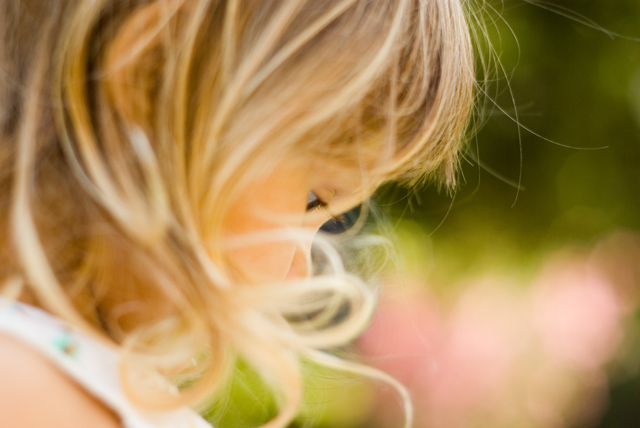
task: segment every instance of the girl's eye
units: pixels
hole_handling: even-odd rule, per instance
[[[315,192],[311,191],[309,191],[307,203],[306,207],[306,211],[309,212],[319,207],[323,207],[327,205],[327,203],[318,197]]]
[[[356,223],[360,216],[361,206],[356,206],[356,207],[346,212],[335,217],[323,224],[320,230],[326,233],[333,234],[339,234],[347,231]]]

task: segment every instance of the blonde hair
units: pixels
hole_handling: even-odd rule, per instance
[[[462,0],[280,0],[276,1],[206,0],[1,0],[0,95],[0,201],[7,205],[0,216],[4,234],[0,269],[6,284],[19,284],[43,308],[118,344],[124,354],[123,375],[132,398],[144,407],[161,408],[200,402],[225,381],[234,358],[240,355],[261,373],[281,398],[281,412],[268,426],[282,426],[296,414],[301,388],[298,360],[300,352],[333,361],[314,352],[344,343],[363,329],[373,308],[373,293],[357,278],[345,272],[331,245],[319,239],[334,272],[299,283],[247,288],[231,278],[221,228],[231,202],[250,183],[285,156],[302,161],[319,158],[367,176],[367,192],[386,179],[413,184],[427,177],[453,185],[460,147],[473,100],[473,55]],[[99,310],[105,292],[114,281],[125,281],[145,296],[160,296],[172,305],[167,316],[154,317],[153,299],[115,307],[109,314]],[[171,374],[171,380],[182,387],[180,396],[152,393],[131,379],[141,367]],[[131,311],[149,316],[132,331],[120,331],[117,319]],[[348,300],[349,316],[337,323],[335,315]],[[263,239],[300,239],[281,234]],[[187,369],[175,370],[193,357]]]

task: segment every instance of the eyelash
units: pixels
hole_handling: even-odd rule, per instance
[[[315,192],[311,191],[309,191],[307,204],[306,209],[307,212],[310,212],[314,210],[319,207],[325,207],[329,204],[328,203],[320,198]]]
[[[361,204],[346,212],[336,216],[332,216],[321,228],[322,231],[331,234],[339,234],[344,232],[351,228],[356,222],[360,215]],[[315,192],[310,191],[308,197],[306,211],[310,212],[318,208],[322,208],[328,206],[328,203],[320,198]]]

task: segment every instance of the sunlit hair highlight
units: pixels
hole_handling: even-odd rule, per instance
[[[317,352],[346,343],[365,328],[374,306],[375,294],[360,278],[346,271],[331,242],[321,236],[315,238],[330,268],[320,276],[257,287],[239,283],[229,265],[223,228],[229,208],[250,183],[270,172],[284,158],[303,163],[318,159],[362,177],[361,198],[367,197],[381,182],[396,180],[411,184],[430,179],[454,186],[459,153],[473,101],[473,57],[464,7],[458,0],[282,0],[278,1],[106,0],[2,0],[0,14],[2,79],[0,83],[0,185],[4,234],[1,271],[6,284],[24,283],[23,293],[49,311],[116,345],[124,357],[122,376],[131,397],[142,407],[161,409],[200,403],[224,383],[237,356],[247,361],[262,375],[280,400],[280,414],[266,426],[283,426],[294,417],[301,398],[300,354],[339,366],[333,358]],[[142,368],[166,375],[182,388],[179,396],[142,388],[135,378]],[[105,312],[103,303],[114,281],[123,282],[148,299],[124,302]],[[247,237],[250,246],[261,240],[307,242],[314,238],[304,231],[268,231]],[[134,330],[122,330],[120,320],[128,317],[137,320]],[[336,315],[346,303],[350,313],[336,322]],[[158,302],[169,303],[158,318]]]

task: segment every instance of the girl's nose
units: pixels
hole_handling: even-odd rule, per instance
[[[286,276],[286,280],[292,280],[306,278],[311,274],[311,242],[307,243],[302,243],[296,246],[289,271]]]

